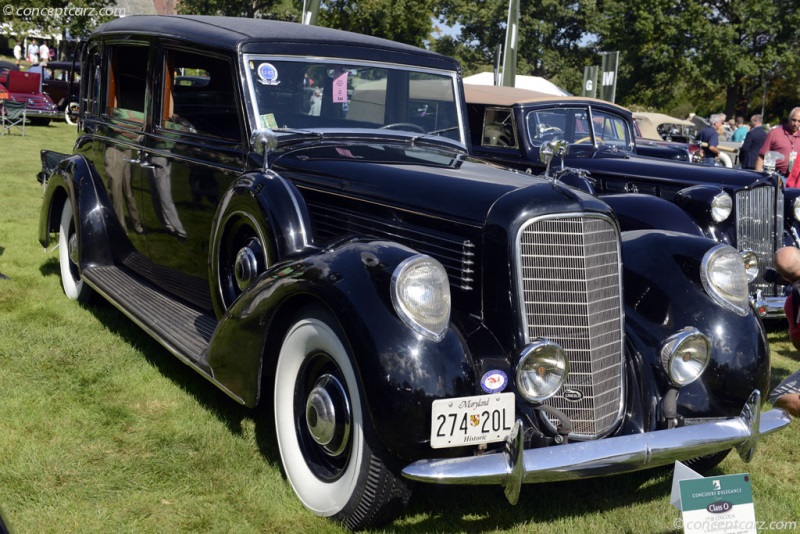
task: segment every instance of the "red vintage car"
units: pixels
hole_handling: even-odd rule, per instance
[[[41,74],[4,68],[0,73],[0,97],[14,101],[27,103],[26,113],[29,120],[33,125],[48,125],[51,119],[62,117],[51,98],[41,91]]]

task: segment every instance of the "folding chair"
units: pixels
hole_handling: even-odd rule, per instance
[[[22,135],[23,137],[25,134],[26,108],[26,102],[19,102],[7,100],[2,100],[2,109],[0,109],[0,116],[2,116],[2,133],[3,137],[8,131],[10,133],[11,128],[15,126],[21,129]]]

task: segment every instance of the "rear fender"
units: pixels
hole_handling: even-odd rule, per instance
[[[50,244],[50,234],[58,232],[62,208],[68,198],[72,203],[80,253],[80,269],[96,265],[109,265],[114,263],[114,254],[111,244],[119,245],[128,243],[127,235],[123,232],[113,211],[109,208],[110,202],[103,184],[94,168],[83,156],[74,155],[62,159],[47,177],[44,187],[43,201],[39,224],[39,241],[45,248]],[[84,246],[84,242],[91,241],[91,246]]]

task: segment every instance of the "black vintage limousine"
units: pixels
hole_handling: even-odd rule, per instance
[[[510,502],[516,503],[522,483],[610,475],[686,460],[699,468],[716,465],[732,448],[749,460],[759,436],[780,429],[791,421],[781,409],[759,413],[769,384],[770,364],[767,338],[749,304],[745,268],[736,249],[700,236],[680,208],[653,196],[639,199],[652,209],[627,213],[559,182],[504,169],[472,158],[460,68],[454,60],[412,47],[330,29],[259,20],[180,16],[122,18],[96,28],[84,49],[79,135],[72,155],[43,154],[45,187],[38,239],[45,246],[57,235],[64,292],[79,302],[98,295],[112,303],[170,351],[242,405],[272,407],[281,460],[289,483],[308,510],[358,528],[389,521],[406,503],[413,482],[502,485]]]
[[[545,168],[539,157],[542,144],[555,139],[564,139],[571,143],[570,150],[553,164],[586,170],[590,175],[579,186],[603,197],[612,204],[618,201],[605,197],[622,193],[638,193],[658,196],[676,204],[686,211],[705,236],[739,249],[748,266],[751,299],[759,314],[768,317],[783,317],[787,287],[773,282],[767,274],[774,266],[773,253],[782,246],[800,246],[800,189],[783,189],[780,177],[745,170],[696,165],[663,159],[670,156],[653,152],[666,148],[643,145],[635,141],[635,125],[630,111],[612,103],[584,97],[559,97],[516,88],[465,85],[473,154],[511,168],[538,173]]]

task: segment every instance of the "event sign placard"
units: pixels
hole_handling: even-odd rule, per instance
[[[680,480],[680,494],[684,533],[757,533],[750,476],[750,474],[738,474]]]

